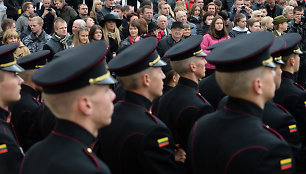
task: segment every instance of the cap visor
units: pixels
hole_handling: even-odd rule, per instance
[[[167,65],[167,63],[162,60],[157,61],[154,65],[151,66],[154,67],[162,67]]]
[[[300,50],[299,50],[294,53],[298,54],[302,54],[304,53]]]
[[[106,85],[116,84],[117,82],[117,80],[110,75],[109,77],[108,75],[108,77],[101,81],[96,82],[95,84]]]
[[[266,63],[265,67],[276,68],[276,66],[274,62],[271,62],[267,64]]]
[[[200,57],[206,57],[208,55],[202,51],[201,53],[195,55],[195,56]]]
[[[284,65],[285,64],[282,60],[279,60],[275,61],[275,63]]]
[[[22,72],[25,70],[23,68],[16,64],[14,65],[2,68],[1,69],[1,70],[15,72]]]

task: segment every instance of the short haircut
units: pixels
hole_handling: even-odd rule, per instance
[[[153,9],[150,5],[146,5],[142,7],[142,13],[146,12],[145,11],[145,9]]]
[[[286,16],[284,15],[287,15],[291,10],[293,13],[294,7],[290,6],[286,6],[283,10],[282,15]]]
[[[123,7],[120,5],[118,5],[113,8],[116,9],[117,9],[123,12]]]
[[[259,10],[254,10],[251,15],[251,18],[256,18],[257,16],[258,15],[263,13]]]
[[[195,57],[187,58],[189,59],[185,59],[178,61],[170,61],[170,62],[172,69],[176,71],[180,76],[188,74],[190,71],[189,64],[192,63],[196,62],[197,58],[197,57],[193,56]]]
[[[28,21],[36,21],[37,23],[37,24],[41,25],[45,24],[44,23],[43,19],[39,16],[36,16],[32,18]]]
[[[167,85],[172,82],[173,78],[173,76],[177,75],[178,73],[172,69],[171,70],[165,73],[165,77],[166,76],[164,80],[163,81],[165,85]]]
[[[190,28],[192,27],[188,24],[183,24],[185,30],[185,28]]]
[[[135,90],[139,89],[140,86],[139,85],[141,78],[144,74],[149,74],[151,73],[153,68],[151,67],[149,68],[144,70],[140,72],[126,76],[117,76],[117,78],[119,82],[125,90]]]
[[[140,4],[139,8],[143,8],[144,6],[149,5],[152,9],[151,2],[152,4],[151,0],[145,0]]]
[[[36,14],[38,13],[33,13],[28,16],[29,19],[40,15]]]
[[[259,68],[254,68],[250,70],[241,71],[235,72],[222,72],[216,71],[215,73],[217,82],[224,93],[229,96],[233,97],[237,97],[239,98],[245,96],[249,91],[251,89],[252,81],[259,77],[264,77],[265,67],[257,67]]]
[[[127,16],[127,21],[131,22],[130,21],[130,20],[133,16],[137,16],[139,15],[135,12],[131,12],[133,13],[129,13]]]
[[[215,0],[213,1],[216,6],[222,6],[222,1],[218,0]]]
[[[67,25],[66,21],[59,17],[57,17],[54,21],[54,26],[53,24],[54,28],[54,29],[58,29],[60,23],[66,23]]]
[[[30,6],[31,4],[33,7],[33,3],[31,2],[25,2],[24,4],[23,2],[22,9],[24,12],[27,11],[27,10]]]
[[[20,41],[20,39],[19,35],[16,31],[12,29],[9,29],[5,31],[3,36],[2,43],[3,44],[7,44],[7,39],[11,38],[12,37],[17,38],[18,41]]]
[[[163,5],[168,4],[167,2],[163,1],[158,4],[158,9],[161,9]]]
[[[80,27],[85,27],[86,26],[86,22],[82,19],[77,19],[73,22],[79,22],[80,23]]]
[[[294,7],[293,12],[295,15],[296,11],[304,11],[302,6],[296,6],[298,7]]]
[[[246,18],[246,16],[242,13],[238,13],[240,14],[236,14],[233,21],[235,26],[237,26],[239,21],[244,18]]]
[[[65,0],[53,0],[53,2],[58,1],[62,3],[63,1],[65,4]]]
[[[259,22],[256,18],[250,18],[249,20],[248,18],[247,25],[248,27],[251,26],[255,25],[254,24],[254,23]]]
[[[126,5],[122,7],[122,11],[129,11],[131,6],[130,5]]]
[[[81,6],[86,5],[86,7],[88,7],[87,4],[84,4],[82,3],[78,5],[78,9],[80,9]]]
[[[17,22],[12,19],[8,18],[5,19],[3,19],[1,25],[2,30],[5,31],[8,27],[12,27],[13,24]]]

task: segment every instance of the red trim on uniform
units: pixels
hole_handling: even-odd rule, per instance
[[[151,113],[147,111],[148,114],[153,118],[157,125],[159,125],[159,123],[155,117],[155,116],[151,114]]]
[[[235,113],[249,115],[247,116],[256,117],[253,115],[248,113],[235,110],[232,109],[225,106],[224,109]]]
[[[282,142],[284,141],[283,137],[275,130],[273,128],[267,127],[264,123],[263,126],[265,128],[276,135],[277,136],[279,137]]]
[[[281,109],[286,113],[288,114],[288,111],[281,105],[277,103],[273,102],[273,103]]]
[[[204,97],[198,92],[197,91],[197,95],[203,100],[206,105],[207,103]]]
[[[267,151],[269,151],[269,149],[265,147],[261,146],[254,145],[256,146],[251,146],[243,148],[237,151],[232,155],[230,159],[227,163],[224,170],[224,174],[227,174],[229,166],[230,166],[230,164],[234,158],[238,155],[240,155],[238,154],[247,150],[256,149],[261,149]]]
[[[98,162],[92,154],[88,152],[86,148],[84,147],[83,149],[85,153],[86,154],[92,159],[96,166],[99,171],[100,168],[99,163]]]
[[[51,131],[52,134],[62,137],[68,139],[78,142],[80,142],[78,139],[71,137],[67,135],[63,134],[59,132],[53,131]]]
[[[118,156],[118,160],[120,167],[119,165],[120,171],[121,174],[122,172],[123,168],[122,170],[121,159],[121,152],[124,146],[124,145],[130,137],[137,135],[145,136],[144,135],[146,134],[139,132],[134,132],[125,137],[125,140],[124,138],[122,145],[121,143],[120,150]]]
[[[40,106],[40,102],[34,97],[31,98],[39,105],[37,106]]]

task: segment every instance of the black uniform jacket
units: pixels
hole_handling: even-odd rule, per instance
[[[14,129],[12,124],[8,122],[11,116],[10,112],[7,111],[1,108],[0,109],[0,173],[3,174],[18,174],[18,172],[23,156],[23,152],[18,143]]]
[[[208,101],[204,99],[198,91],[198,84],[191,80],[183,77],[180,77],[179,81],[177,86],[175,87],[162,97],[159,104],[158,115],[159,118],[166,123],[166,124],[172,132],[175,140],[175,144],[180,144],[185,151],[188,139],[189,133],[195,121],[199,118],[206,114],[214,111],[213,107],[209,103]]]
[[[21,99],[16,103],[11,106],[10,109],[12,113],[12,123],[14,124],[16,133],[21,146],[25,151],[27,151],[28,147],[29,149],[27,136],[29,135],[29,130],[31,127],[33,123],[33,119],[35,118],[34,114],[38,109],[41,104],[39,100],[40,93],[29,86],[22,84],[21,87],[22,87],[21,92]]]
[[[255,104],[244,100],[232,98],[230,97],[224,109],[201,118],[196,122],[192,130],[189,141],[188,156],[190,157],[192,170],[196,174],[204,173],[209,174],[265,174],[270,173],[274,174],[287,173],[295,173],[295,165],[291,150],[285,140],[276,131],[262,123],[262,114],[263,110]]]
[[[21,170],[21,174],[71,174],[94,174],[102,173],[105,174],[111,174],[107,166],[93,154],[91,147],[95,140],[94,136],[86,130],[80,126],[72,122],[64,120],[58,119],[57,124],[55,128],[47,138],[31,147],[27,153],[23,162]]]
[[[115,107],[111,125],[102,129],[101,131],[99,144],[97,146],[97,155],[110,167],[112,174],[171,174],[176,173],[176,167],[174,161],[174,153],[173,151],[174,147],[172,135],[169,129],[165,125],[165,124],[149,112],[149,110],[151,103],[148,99],[143,96],[127,91],[126,94],[126,98],[115,105]]]
[[[281,105],[289,111],[295,118],[297,122],[297,126],[304,146],[305,146],[306,140],[306,92],[303,87],[302,87],[294,81],[294,75],[286,71],[283,71],[282,76],[282,81],[279,89],[275,92],[274,102],[279,104]]]

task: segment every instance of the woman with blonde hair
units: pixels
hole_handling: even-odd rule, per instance
[[[110,52],[113,54],[113,57],[116,56],[116,52],[119,47],[121,40],[120,33],[118,28],[120,27],[121,23],[121,21],[118,15],[117,15],[112,12],[106,15],[105,15],[103,20],[101,20],[100,24],[102,27],[103,32],[103,36],[104,40],[108,43]]]
[[[97,20],[97,16],[96,12],[100,9],[102,8],[102,2],[99,0],[94,0],[93,4],[92,9],[90,12],[90,17],[91,17]]]
[[[3,45],[12,43],[16,43],[19,42],[19,47],[15,50],[14,55],[13,53],[15,59],[17,59],[25,56],[30,54],[30,52],[28,48],[20,41],[20,38],[18,34],[15,30],[11,29],[9,29],[5,31],[3,36],[2,43]]]
[[[252,18],[253,18],[257,19],[260,24],[263,17],[263,15],[261,11],[260,10],[256,10],[252,12],[251,17]]]
[[[74,35],[73,40],[71,47],[73,47],[89,43],[89,37],[88,39],[89,33],[89,31],[87,27],[79,27],[77,30],[76,34]]]
[[[273,26],[274,26],[273,22],[273,18],[269,16],[264,17],[262,18],[261,29],[263,31],[268,31],[272,32],[273,30]]]

